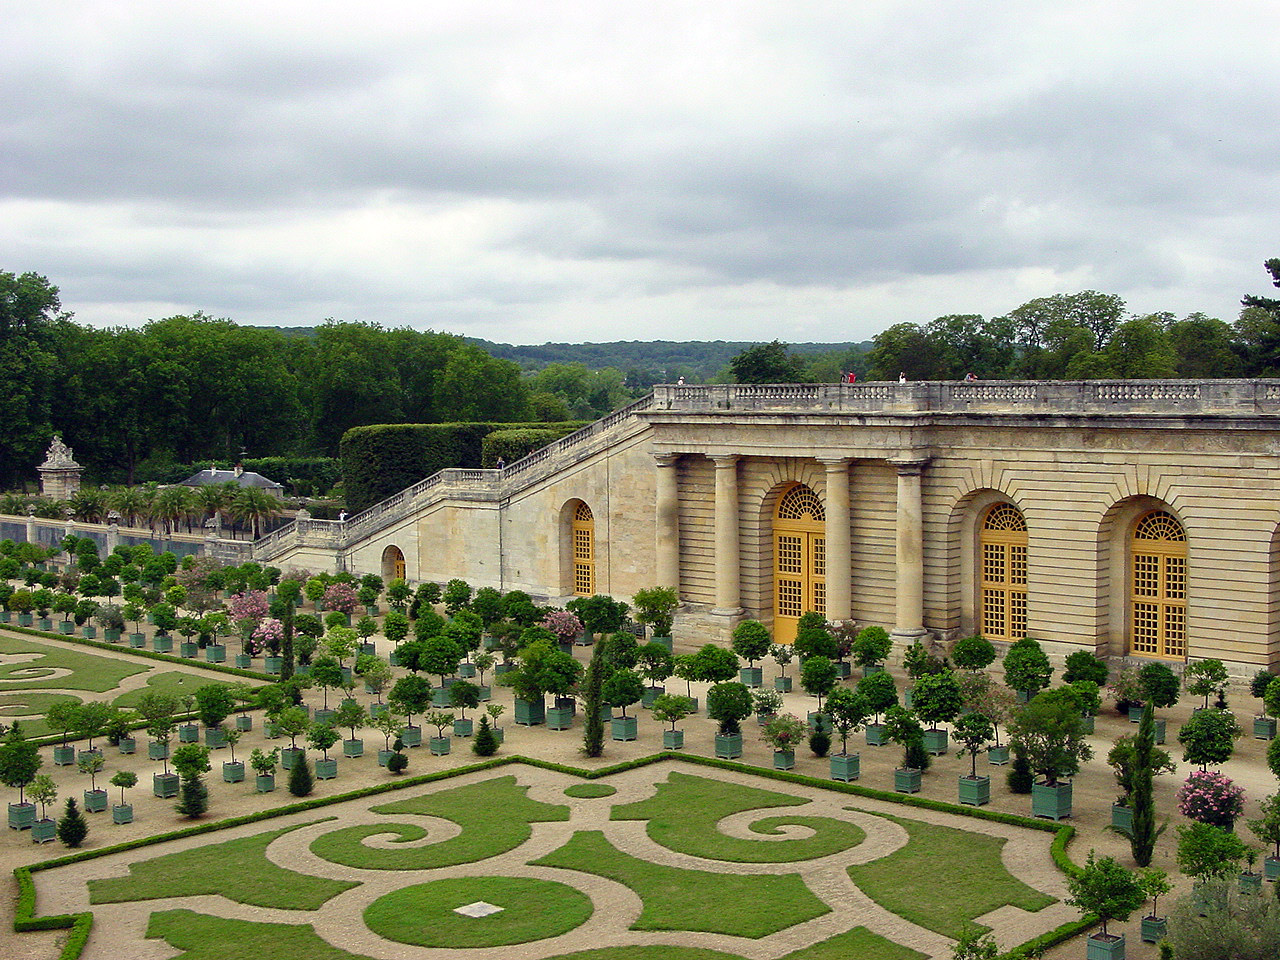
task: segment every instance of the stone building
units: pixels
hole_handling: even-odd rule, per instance
[[[342,524],[311,520],[286,527],[254,545],[254,557],[271,563],[442,581],[452,578],[554,598],[599,592],[626,598],[642,587],[677,584],[684,606],[677,625],[684,636],[723,639],[743,616],[760,618],[785,640],[805,610],[887,626],[901,640],[928,634],[944,639],[980,632],[995,641],[1033,635],[1061,654],[1073,649],[1174,660],[1219,656],[1240,672],[1280,665],[1280,381],[1092,381],[669,386],[503,470],[445,470]]]

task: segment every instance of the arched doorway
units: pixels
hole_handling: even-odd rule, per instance
[[[396,545],[389,545],[384,549],[381,560],[381,575],[384,581],[388,583],[393,579],[404,579],[406,570],[405,559],[401,550]]]
[[[982,636],[992,640],[1017,640],[1026,636],[1027,622],[1027,527],[1022,514],[1013,504],[1002,502],[993,505],[986,510],[979,528],[980,585],[978,622]]]
[[[592,596],[595,592],[594,517],[588,505],[580,502],[575,509],[571,525],[574,594],[580,596]]]
[[[1176,517],[1164,510],[1152,510],[1139,517],[1134,526],[1129,550],[1130,652],[1136,655],[1181,660],[1186,660],[1186,614],[1187,540],[1185,530]]]
[[[790,642],[795,639],[798,620],[803,613],[810,611],[825,613],[825,510],[816,493],[806,485],[795,483],[782,493],[773,518],[774,559],[774,637],[777,642]]]

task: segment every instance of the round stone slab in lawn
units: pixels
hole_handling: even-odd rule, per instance
[[[558,936],[576,928],[589,919],[593,910],[590,897],[568,885],[532,878],[475,876],[439,880],[401,888],[376,899],[364,912],[364,921],[371,931],[389,940],[419,946],[449,948],[478,948],[511,945]],[[458,911],[482,903],[483,908]]]

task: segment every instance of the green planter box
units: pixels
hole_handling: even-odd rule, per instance
[[[989,763],[996,766],[1007,765],[1010,761],[1010,749],[1006,744],[998,747],[989,747],[987,752]]]
[[[362,757],[364,750],[364,740],[358,739],[343,739],[343,757],[352,758]]]
[[[1101,934],[1094,934],[1086,939],[1086,960],[1125,960],[1126,956],[1125,947],[1125,939],[1123,935],[1112,934],[1103,940]]]
[[[336,711],[324,708],[320,708],[315,711],[314,719],[317,724],[331,724],[333,716],[335,715]]]
[[[467,662],[459,663],[458,672],[459,679],[473,679],[476,675],[476,668],[474,664]]]
[[[756,667],[740,668],[740,682],[751,688],[759,688],[762,684],[762,676],[763,672],[762,668]]]
[[[37,808],[35,804],[26,802],[19,804],[8,804],[8,826],[12,829],[22,830],[29,829],[36,821]]]
[[[131,755],[136,753],[136,739],[132,737],[121,737],[117,746],[121,755]]]
[[[148,758],[151,760],[164,760],[168,758],[169,754],[169,746],[168,741],[159,741],[153,740],[148,742]]]
[[[894,788],[897,793],[916,793],[920,792],[922,780],[922,774],[920,770],[912,768],[897,768],[894,772]]]
[[[335,779],[337,775],[338,763],[337,758],[327,760],[323,759],[317,759],[315,763],[315,770],[316,778],[322,780],[328,780]]]
[[[376,644],[372,642],[361,642],[358,653],[372,655],[376,655]]]
[[[789,676],[779,676],[774,678],[774,686],[776,692],[783,693],[790,693],[792,689],[793,678]]]
[[[194,724],[184,724],[178,727],[179,743],[199,743],[199,727]]]
[[[74,632],[74,622],[65,620],[58,623],[58,631],[63,635],[71,636]]]
[[[20,626],[31,628],[33,625],[34,620],[32,614],[26,613],[18,613],[18,622]]]
[[[618,717],[611,719],[611,732],[612,740],[622,742],[637,740],[638,722],[636,717]]]
[[[269,740],[274,739],[278,739],[281,735],[275,723],[270,720],[264,720],[263,725],[263,732],[264,738]]]
[[[864,677],[884,672],[884,668],[882,664],[870,664],[862,667],[862,673]]]
[[[1280,880],[1280,859],[1269,856],[1264,859],[1264,877],[1268,880]]]
[[[668,653],[673,653],[673,638],[670,636],[652,636],[651,642],[656,643],[664,647]]]
[[[402,729],[400,735],[403,745],[407,748],[416,748],[421,746],[422,740],[422,732],[420,727],[414,726],[409,726]]]
[[[451,746],[452,738],[447,736],[442,737],[433,737],[429,738],[429,750],[432,755],[441,756],[449,755],[451,752]]]
[[[681,730],[672,730],[668,729],[663,731],[663,750],[679,750],[683,749],[684,743],[684,732]]]
[[[205,744],[211,749],[224,749],[227,745],[226,731],[219,727],[207,728],[205,732]]]
[[[1031,698],[1030,692],[1025,690],[1016,691],[1016,702],[1020,704],[1025,704],[1029,702]]]
[[[1145,916],[1141,920],[1141,940],[1148,943],[1156,943],[1167,936],[1167,919],[1163,917]]]
[[[377,762],[379,766],[386,767],[388,761],[395,751],[387,749],[379,749],[377,753]]]
[[[173,773],[153,774],[153,796],[164,799],[177,797],[179,789],[179,777]]]
[[[742,734],[715,734],[715,757],[722,759],[735,759],[742,756]]]
[[[164,634],[156,634],[152,640],[152,644],[154,652],[165,653],[171,653],[173,648],[173,642],[172,637]]]
[[[210,663],[226,663],[226,647],[223,645],[211,645],[205,648],[206,661]]]
[[[644,688],[641,701],[642,707],[647,709],[652,707],[657,698],[665,693],[665,686],[648,686]]]
[[[255,790],[259,793],[273,792],[275,789],[275,778],[272,773],[267,775],[259,775],[255,776]]]
[[[69,766],[75,764],[75,748],[72,746],[55,746],[53,749],[53,761],[56,766]]]
[[[1084,733],[1090,735],[1095,733],[1096,718],[1093,715],[1087,714],[1082,717],[1082,724],[1081,728]]]
[[[83,792],[83,808],[86,813],[98,813],[106,811],[108,804],[108,794],[106,790],[89,790]]]
[[[837,676],[841,679],[849,679],[852,674],[852,665],[849,661],[838,660],[835,664],[837,671]]]
[[[56,821],[52,819],[44,819],[35,821],[32,825],[31,830],[32,841],[36,843],[43,843],[51,841],[56,838]]]
[[[37,628],[40,630],[46,632],[51,632],[53,629],[53,621],[48,617],[38,619]]]
[[[492,698],[492,691],[490,685],[479,684],[480,698],[481,702],[489,702]]]
[[[923,731],[925,749],[934,756],[945,755],[948,751],[948,731],[941,729],[927,729]]]
[[[237,669],[248,670],[253,669],[253,658],[245,654],[237,654],[234,658],[234,665]]]
[[[569,729],[572,725],[573,717],[572,711],[563,707],[552,707],[544,710],[544,717],[547,727],[552,730],[561,731]]]
[[[1132,836],[1133,824],[1133,813],[1132,808],[1112,803],[1111,808],[1111,826],[1126,836]]]
[[[184,641],[179,643],[179,653],[181,657],[191,659],[197,658],[199,653],[199,647],[198,643],[189,641]]]
[[[1165,719],[1155,717],[1154,722],[1155,743],[1162,746],[1166,741],[1166,730],[1167,724]]]
[[[453,721],[453,736],[463,738],[472,736],[474,729],[474,721],[469,718],[458,718]]]
[[[432,706],[439,709],[447,708],[451,706],[451,688],[447,687],[437,687],[432,689]]]
[[[282,749],[280,759],[281,768],[287,770],[291,770],[297,761],[303,756],[304,752],[302,748],[297,748],[287,747]]]
[[[546,713],[545,702],[541,700],[525,700],[517,697],[514,701],[514,718],[517,725],[533,726],[542,724],[546,722]]]
[[[11,612],[6,609],[0,609],[0,623],[11,623]]]
[[[773,753],[773,768],[779,770],[790,770],[794,768],[795,764],[795,757],[794,750],[775,750]]]
[[[976,806],[984,806],[990,802],[990,794],[991,780],[989,776],[970,777],[961,775],[958,779],[958,799],[961,804]]]
[[[264,667],[265,671],[268,675],[277,676],[281,674],[283,663],[283,657],[274,656],[268,656],[264,658]]]
[[[1239,889],[1242,893],[1251,894],[1258,893],[1262,890],[1263,875],[1259,873],[1242,873],[1239,878]]]
[[[103,630],[104,639],[107,641],[113,643],[120,643],[122,636],[122,630],[118,628],[107,628]]]
[[[383,703],[375,703],[370,706],[369,711],[372,718],[376,718],[388,712],[389,706]]]
[[[1072,785],[1068,780],[1053,786],[1034,782],[1032,790],[1032,815],[1057,821],[1072,816]]]
[[[246,715],[238,715],[235,719],[235,729],[242,732],[248,732],[252,730],[253,726],[253,720],[252,716]]]
[[[902,704],[908,710],[912,708],[913,704],[913,687],[908,687],[903,690]]]
[[[222,773],[223,781],[227,783],[237,783],[245,781],[245,764],[241,761],[224,761],[222,765]]]
[[[868,747],[882,747],[889,741],[885,736],[884,723],[868,723],[865,730],[867,743]]]
[[[514,670],[516,665],[514,663],[507,661],[503,661],[496,664],[494,668],[495,675],[503,675]]]
[[[117,804],[112,806],[112,815],[113,823],[117,825],[125,825],[133,822],[133,808],[131,804]]]
[[[860,777],[860,754],[853,754],[833,755],[829,757],[831,779],[846,782],[857,781]]]
[[[82,627],[82,636],[86,639],[96,639],[97,635],[97,628],[91,625],[86,625]]]
[[[146,641],[145,635],[141,633],[131,633],[129,636],[129,643],[132,648],[140,649],[145,647]]]
[[[1275,738],[1277,727],[1277,719],[1269,717],[1255,717],[1253,723],[1253,734],[1255,739],[1266,740],[1271,740]]]

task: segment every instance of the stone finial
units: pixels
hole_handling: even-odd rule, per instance
[[[58,435],[54,435],[46,455],[46,461],[40,466],[46,468],[81,468],[79,464],[74,461],[71,448],[66,445]]]

